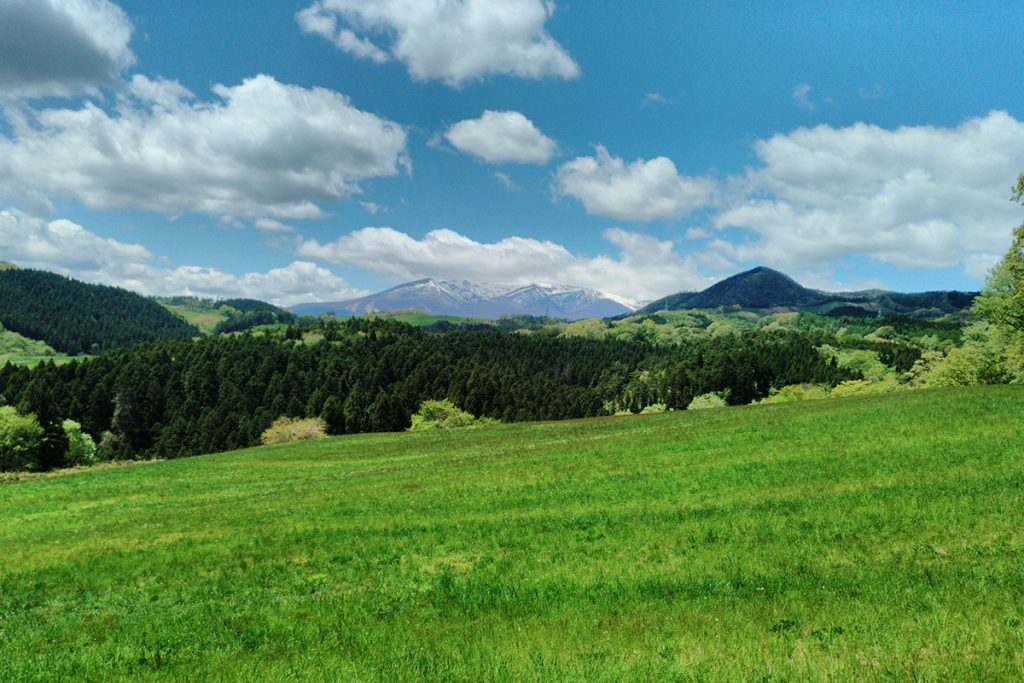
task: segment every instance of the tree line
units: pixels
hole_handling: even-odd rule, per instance
[[[8,365],[0,370],[0,401],[36,416],[55,433],[60,420],[72,419],[97,440],[100,458],[177,457],[252,446],[277,417],[321,417],[331,434],[404,430],[422,401],[448,399],[470,414],[508,422],[592,417],[623,410],[638,412],[655,403],[682,410],[697,396],[717,391],[731,404],[744,404],[767,396],[772,389],[803,382],[833,384],[856,376],[820,355],[810,334],[791,330],[752,331],[715,338],[709,337],[673,347],[647,343],[473,330],[432,333],[390,319],[324,320],[302,330],[294,326],[281,334],[243,334],[144,344],[110,352],[95,358],[60,366],[49,363],[30,369]],[[51,452],[42,468],[61,466],[59,455]]]

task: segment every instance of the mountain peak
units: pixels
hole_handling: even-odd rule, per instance
[[[809,310],[825,315],[860,317],[893,314],[932,318],[962,310],[970,306],[977,293],[949,291],[906,294],[881,290],[870,290],[859,292],[831,293],[803,287],[788,275],[764,266],[759,266],[724,279],[700,292],[682,292],[665,297],[644,307],[639,313],[652,313],[664,310],[719,309],[724,308]]]
[[[804,287],[785,274],[767,267],[760,266],[725,279],[694,296],[688,303],[695,308],[714,308],[737,305],[743,307],[762,308],[804,306],[813,305],[820,302],[822,298],[818,292]]]
[[[823,301],[821,293],[802,286],[786,274],[764,266],[759,266],[724,279],[700,292],[675,294],[650,304],[644,310],[650,312],[663,308],[680,309],[710,309],[733,306],[749,308],[800,307],[817,305]]]
[[[506,315],[524,314],[571,319],[620,315],[634,311],[638,306],[627,299],[584,287],[537,283],[522,285],[508,285],[457,280],[444,280],[425,278],[397,286],[380,293],[347,301],[297,305],[290,308],[297,313],[334,312],[338,314],[360,314],[365,312],[416,309],[435,314],[456,315],[478,318],[496,318]]]
[[[765,273],[782,276],[788,279],[793,279],[783,273],[766,266],[758,266],[740,273],[732,277],[761,273]]]

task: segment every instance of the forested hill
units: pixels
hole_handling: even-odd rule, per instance
[[[49,272],[27,269],[0,270],[0,322],[5,328],[29,338],[43,341],[59,351],[71,354],[92,353],[142,342],[176,339],[187,339],[199,334],[198,330],[153,301],[134,293],[119,288],[85,283]]]
[[[758,267],[725,279],[700,292],[680,292],[652,302],[638,312],[642,314],[668,310],[725,309],[733,308],[752,309],[783,309],[853,317],[900,315],[927,319],[961,311],[971,306],[978,292],[940,291],[916,293],[902,293],[879,290],[834,293],[805,288],[785,274],[765,267]]]

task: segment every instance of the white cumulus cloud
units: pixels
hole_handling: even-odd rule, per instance
[[[135,58],[129,46],[133,26],[122,9],[107,0],[0,0],[0,99],[18,97],[65,96],[92,91],[97,87],[115,82],[123,70],[134,63]]]
[[[246,297],[259,299],[282,305],[311,301],[341,300],[363,295],[368,292],[351,288],[345,280],[323,267],[307,261],[296,261],[284,267],[272,269],[264,273],[254,272],[237,275],[214,267],[184,266],[169,268],[154,266],[152,254],[143,246],[101,237],[79,225],[64,219],[48,221],[12,209],[0,210],[0,251],[4,258],[21,266],[57,272],[85,281],[123,287],[147,295],[190,295],[208,298]]]
[[[649,160],[639,159],[629,163],[618,157],[611,156],[605,147],[597,145],[594,156],[576,158],[560,166],[556,173],[555,190],[558,194],[575,197],[581,201],[588,213],[622,220],[643,221],[678,218],[709,203],[716,186],[712,179],[679,175],[674,163],[666,157],[658,157]]]
[[[14,209],[0,210],[0,252],[5,260],[13,261],[23,266],[55,271],[66,274],[76,273],[93,280],[105,273],[117,278],[138,273],[138,266],[151,258],[150,252],[142,245],[125,243],[100,237],[76,224],[63,219],[47,221],[26,214]]]
[[[713,220],[717,227],[747,228],[752,239],[736,244],[722,241],[716,245],[731,258],[783,266],[806,266],[847,255],[863,255],[900,267],[923,268],[962,267],[974,278],[1008,246],[1011,228],[1020,221],[1019,208],[1008,201],[1010,183],[1018,175],[1024,154],[1024,124],[1003,111],[968,120],[958,127],[910,126],[891,130],[862,123],[838,129],[826,125],[780,134],[757,143],[755,149],[762,164],[734,185],[739,195]]]
[[[177,82],[150,79],[136,75],[112,114],[89,102],[76,109],[7,110],[11,135],[0,134],[0,196],[7,201],[40,205],[53,196],[75,198],[94,208],[134,207],[174,214],[197,212],[219,215],[271,216],[278,218],[306,218],[322,215],[318,202],[337,201],[359,192],[359,180],[396,174],[409,165],[404,127],[353,107],[347,96],[322,88],[305,88],[284,84],[262,74],[235,86],[214,85],[215,101],[201,102]]]
[[[303,31],[322,36],[347,53],[379,63],[395,59],[405,64],[413,78],[419,80],[439,79],[454,87],[494,74],[536,79],[547,77],[574,78],[579,75],[579,67],[563,47],[546,32],[545,25],[555,9],[553,0],[319,0],[297,13],[297,20]]]
[[[494,164],[510,163],[522,163],[543,164],[548,162],[556,152],[556,143],[541,132],[529,118],[516,111],[488,111],[479,118],[460,121],[449,127],[444,136],[455,148]]]
[[[305,302],[344,300],[365,295],[366,291],[351,288],[345,280],[326,269],[308,261],[295,261],[286,266],[272,269],[264,273],[254,272],[237,275],[210,267],[184,266],[173,269],[154,269],[152,281],[139,283],[138,291],[184,294],[204,298],[227,298],[238,297],[253,298],[284,306]]]
[[[401,280],[429,277],[521,284],[540,282],[580,285],[641,300],[652,299],[677,291],[707,285],[708,281],[700,274],[695,263],[674,250],[672,242],[659,240],[651,236],[616,228],[605,230],[602,236],[619,251],[613,256],[601,255],[592,257],[575,254],[556,242],[515,236],[489,243],[477,241],[448,229],[433,230],[420,239],[389,227],[367,227],[350,233],[325,244],[315,240],[302,241],[297,252],[300,257],[335,263],[347,263]]]

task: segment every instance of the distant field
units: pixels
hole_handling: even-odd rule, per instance
[[[203,310],[194,310],[185,306],[171,305],[166,303],[160,302],[163,307],[182,318],[187,322],[197,327],[202,331],[207,334],[211,333],[217,324],[227,319],[227,315],[215,309]]]
[[[450,315],[435,315],[423,313],[397,313],[387,316],[390,318],[398,321],[417,326],[428,326],[442,321],[454,324],[473,322],[486,322],[482,320]]]
[[[0,328],[0,367],[9,362],[13,364],[33,367],[43,362],[50,361],[60,364],[83,358],[58,353],[44,342],[27,338],[19,334]]]
[[[52,362],[58,365],[85,359],[90,356],[71,356],[60,354],[36,356],[11,356],[0,354],[0,367],[8,362],[16,366],[22,366],[33,367],[45,362]]]
[[[433,680],[443,681],[800,680],[1022,680],[1024,672],[1024,388],[1003,387],[901,393],[888,396],[543,424],[511,425],[467,432],[367,435],[0,484],[0,680]]]

